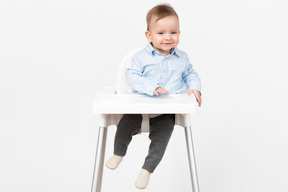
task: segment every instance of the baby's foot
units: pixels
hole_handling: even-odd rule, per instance
[[[116,169],[121,162],[123,158],[123,157],[115,155],[113,156],[107,161],[105,165],[107,165],[105,166],[113,170]]]
[[[135,183],[135,186],[139,189],[145,189],[147,186],[149,182],[150,175],[151,173],[144,169],[142,169]]]

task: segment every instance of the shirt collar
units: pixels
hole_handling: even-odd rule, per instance
[[[155,55],[156,51],[151,44],[152,43],[148,43],[148,46],[147,44],[146,49],[150,55],[151,54],[153,57]],[[180,57],[180,52],[178,48],[176,46],[172,51],[171,55],[175,55],[179,57]],[[157,53],[159,53],[158,50]]]

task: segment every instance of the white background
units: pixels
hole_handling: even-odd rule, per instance
[[[0,192],[26,191],[31,192],[89,192],[91,185],[97,134],[97,123],[95,117],[91,112],[91,104],[98,86],[113,86],[120,61],[127,52],[137,47],[146,45],[147,41],[144,34],[146,28],[145,17],[148,10],[159,2],[150,0],[140,1],[125,0],[121,1],[75,0],[0,0],[0,164]],[[288,122],[287,118],[288,78],[287,72],[288,56],[288,5],[286,0],[220,0],[192,1],[177,0],[169,1],[180,15],[181,37],[179,48],[188,53],[196,71],[200,74],[203,85],[203,105],[199,113],[194,116],[193,133],[200,187],[201,192],[288,192],[288,160]],[[177,126],[171,139],[165,157],[152,176],[147,191],[188,192],[191,188],[183,129]],[[121,166],[115,171],[104,169],[103,191],[140,191],[134,187],[134,182],[139,173],[147,152],[149,141],[146,133],[135,137]],[[112,155],[113,139],[116,127],[111,127],[107,143],[106,159]]]

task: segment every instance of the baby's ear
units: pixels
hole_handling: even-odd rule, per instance
[[[146,37],[149,42],[152,42],[151,35],[152,34],[148,31],[146,31],[145,34]]]

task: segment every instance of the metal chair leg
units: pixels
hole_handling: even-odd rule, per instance
[[[101,192],[101,187],[103,171],[104,163],[105,152],[106,144],[107,132],[107,128],[103,127],[99,127],[97,144],[95,161],[94,168],[93,178],[92,183],[91,192]]]
[[[189,164],[190,169],[190,173],[192,185],[193,192],[199,192],[199,186],[197,174],[196,162],[195,157],[193,144],[192,131],[190,125],[189,127],[185,127],[185,132],[187,148]]]

